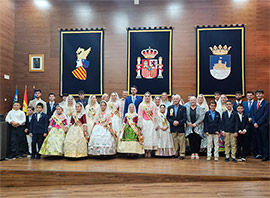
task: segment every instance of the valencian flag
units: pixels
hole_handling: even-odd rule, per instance
[[[35,99],[35,86],[33,86],[33,99]]]
[[[82,29],[60,30],[60,93],[60,97],[65,93],[67,93],[77,97],[79,91],[82,90],[88,95],[94,94],[98,96],[101,96],[103,92],[103,51],[104,29],[100,28],[101,29],[88,29],[84,30]]]
[[[197,60],[197,94],[203,94],[206,96],[213,96],[215,91],[219,91],[223,94],[225,94],[228,96],[234,96],[236,91],[241,91],[242,95],[245,95],[245,33],[245,29],[244,25],[232,25],[228,26],[196,26],[196,32]]]
[[[170,96],[172,93],[172,85],[171,87],[172,79],[172,35],[173,31],[172,27],[162,27],[158,28],[127,28],[128,44],[128,59],[127,68],[128,72],[127,77],[127,85],[129,93],[132,85],[136,85],[138,89],[138,95],[142,95],[148,91],[153,95],[161,95],[162,92],[167,92]]]
[[[25,86],[25,89],[23,103],[23,113],[24,111],[27,115],[28,102],[27,95],[27,86]]]
[[[16,85],[15,93],[13,101],[13,105],[14,103],[14,102],[18,101],[18,92],[17,87]],[[13,110],[13,107],[12,108]]]

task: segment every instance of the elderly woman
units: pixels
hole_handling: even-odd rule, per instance
[[[196,97],[192,96],[189,101],[190,102],[190,106],[188,107],[186,107],[187,118],[186,137],[188,137],[191,151],[191,159],[199,159],[199,154],[198,154],[200,150],[201,140],[203,137],[203,122],[205,113],[203,109],[199,106],[197,105],[197,101]]]

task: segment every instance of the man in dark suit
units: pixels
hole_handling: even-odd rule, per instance
[[[236,159],[236,139],[238,135],[238,134],[235,130],[235,117],[237,113],[233,110],[233,106],[231,101],[229,100],[226,101],[226,106],[227,110],[222,114],[222,124],[221,126],[222,134],[225,138],[225,162],[228,162],[230,157],[230,150],[231,152],[231,157],[233,162],[237,162]]]
[[[47,113],[48,119],[50,119],[56,109],[57,104],[58,105],[55,101],[55,95],[54,93],[50,93],[49,96],[49,102],[47,104]]]
[[[138,109],[139,105],[142,101],[142,97],[136,95],[137,91],[138,91],[136,86],[134,84],[131,88],[131,94],[133,95],[126,97],[125,102],[124,111],[124,115],[128,112],[128,108],[129,104],[133,103],[134,104],[136,108],[136,112],[138,113]]]
[[[269,159],[269,133],[268,129],[269,109],[269,104],[264,98],[264,91],[262,90],[258,90],[255,92],[256,94],[257,101],[255,101],[251,111],[251,115],[253,125],[255,129],[256,138],[258,147],[258,155],[254,158],[257,159],[261,159],[262,157],[262,161],[268,161]]]
[[[48,131],[48,116],[44,113],[42,112],[43,108],[43,104],[42,103],[38,103],[36,107],[36,109],[37,113],[33,114],[33,116],[31,122],[29,134],[32,138],[32,154],[31,159],[40,159],[40,154],[38,154],[39,149],[40,150],[43,143],[44,139],[47,135]],[[38,151],[36,151],[36,144],[38,144]]]
[[[237,110],[237,114],[235,117],[235,130],[238,134],[237,141],[237,149],[238,161],[246,161],[246,139],[248,131],[248,127],[249,123],[248,120],[248,116],[243,113],[244,109],[244,108],[243,104],[238,104],[236,108]]]
[[[88,103],[88,99],[86,98],[85,97],[85,92],[82,90],[81,90],[78,92],[79,98],[76,102],[76,103],[81,102],[82,103],[85,108]]]
[[[234,103],[233,101],[233,108],[235,112],[236,110],[236,108],[238,104],[242,104],[243,103],[242,99],[242,95],[241,91],[237,91],[236,93],[235,91],[235,97],[236,99]]]
[[[248,131],[245,138],[246,146],[246,153],[248,154],[252,153],[254,157],[256,157],[258,153],[258,148],[255,136],[255,132],[254,127],[252,123],[252,120],[250,115],[252,107],[255,103],[254,102],[254,92],[252,91],[247,91],[246,98],[247,96],[247,101],[245,101],[242,103],[244,108],[244,115],[248,116],[248,122],[249,122],[247,131]]]
[[[173,105],[169,106],[167,112],[167,119],[170,124],[170,130],[172,134],[174,143],[174,145],[176,152],[176,157],[179,153],[179,159],[182,160],[184,159],[185,155],[185,125],[187,118],[186,112],[186,108],[184,106],[180,105],[180,96],[177,94],[173,96]],[[180,150],[179,147],[179,145],[180,146]]]
[[[28,114],[26,118],[26,122],[24,132],[26,133],[27,149],[28,156],[26,157],[31,157],[32,149],[32,137],[30,137],[29,132],[30,128],[33,115],[35,109],[33,108],[35,107],[29,106],[28,106],[27,110],[27,114]]]

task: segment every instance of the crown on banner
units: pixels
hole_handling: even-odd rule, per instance
[[[146,58],[154,58],[158,53],[159,52],[155,49],[152,49],[149,45],[149,48],[147,49],[142,50],[141,54]]]
[[[218,48],[215,44],[212,49],[212,47],[209,47],[209,48],[212,52],[214,55],[224,55],[228,54],[228,53],[231,48],[231,46],[227,47],[227,45],[224,45],[222,48],[222,45],[219,45]]]

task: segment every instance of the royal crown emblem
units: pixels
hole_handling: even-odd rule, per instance
[[[87,73],[86,68],[88,68],[90,64],[88,60],[86,60],[87,57],[91,51],[91,47],[86,50],[82,48],[79,47],[76,51],[77,57],[76,64],[76,69],[72,71],[72,73],[77,79],[82,80],[86,80],[87,76]]]
[[[209,48],[212,52],[213,55],[210,55],[210,72],[213,77],[219,80],[221,80],[225,79],[230,75],[231,71],[231,55],[228,54],[230,50],[233,47],[225,45],[222,48],[222,45],[218,45],[218,48],[215,44],[213,47],[209,47]]]
[[[158,54],[158,50],[154,49],[152,49],[149,45],[149,47],[148,49],[144,49],[141,51],[141,55],[146,59],[141,59],[141,57],[137,57],[137,61],[136,70],[137,74],[136,79],[141,79],[142,77],[146,79],[151,79],[156,78],[156,77],[161,79],[163,78],[162,74],[163,70],[162,68],[163,68],[162,60],[163,60],[161,56],[156,59],[155,58]]]

